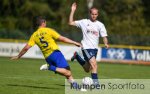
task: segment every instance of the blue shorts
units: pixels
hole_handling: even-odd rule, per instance
[[[52,65],[59,68],[64,68],[68,69],[69,65],[65,58],[64,59],[64,55],[58,50],[57,50],[55,51],[51,54],[51,55],[46,58],[47,63],[50,65]]]
[[[96,59],[97,55],[98,49],[82,49],[82,52],[85,60],[88,61],[94,56]]]

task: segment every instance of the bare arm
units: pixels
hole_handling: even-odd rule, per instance
[[[71,25],[75,26],[74,16],[75,10],[76,12],[76,7],[77,7],[76,3],[73,3],[71,7],[71,10],[69,18],[69,25]]]
[[[107,37],[103,37],[103,41],[106,48],[109,48],[108,41]]]
[[[31,47],[31,45],[30,47],[27,43],[25,46],[18,55],[11,58],[11,60],[16,60],[22,57]]]
[[[66,43],[73,44],[79,47],[81,47],[81,44],[70,39],[63,36],[60,36],[58,39],[58,40]]]

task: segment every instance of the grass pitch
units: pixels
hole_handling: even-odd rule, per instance
[[[63,94],[65,93],[64,88],[65,88],[64,81],[65,77],[61,76],[50,71],[40,71],[39,68],[42,64],[46,63],[45,60],[33,59],[22,59],[15,61],[11,61],[10,58],[8,58],[0,57],[0,94]],[[106,63],[102,62],[104,63],[98,63],[98,67],[99,79],[150,79],[150,66],[136,65],[112,64]],[[74,62],[74,63],[71,62],[69,63],[71,67],[72,73],[75,79],[81,79],[86,76],[90,76],[90,73],[85,73],[82,68],[78,63]]]

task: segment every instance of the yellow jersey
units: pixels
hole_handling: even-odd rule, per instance
[[[28,45],[32,46],[36,44],[38,45],[38,46],[41,50],[45,58],[46,58],[52,53],[54,52],[52,51],[59,50],[59,48],[55,41],[57,39],[60,37],[60,34],[59,34],[54,30],[50,28],[45,28],[41,27],[43,28],[38,28],[37,31],[34,32],[31,36],[29,40]]]

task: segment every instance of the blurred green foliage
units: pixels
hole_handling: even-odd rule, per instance
[[[88,12],[87,1],[85,0],[0,0],[0,38],[26,39],[28,39],[33,32],[34,30],[34,24],[33,19],[37,16],[44,16],[47,20],[48,27],[51,27],[55,29],[61,34],[77,41],[81,40],[82,36],[81,32],[75,32],[81,30],[68,25],[68,19],[70,11],[71,4],[75,1],[76,1],[78,5],[77,10],[74,17],[76,20],[84,18],[88,18]],[[94,6],[96,7],[100,10],[99,15],[100,13],[98,20],[99,20],[105,24],[107,30],[109,35],[108,39],[111,44],[117,44],[138,45],[142,45],[149,46],[150,44],[150,1],[148,0],[94,0]]]

